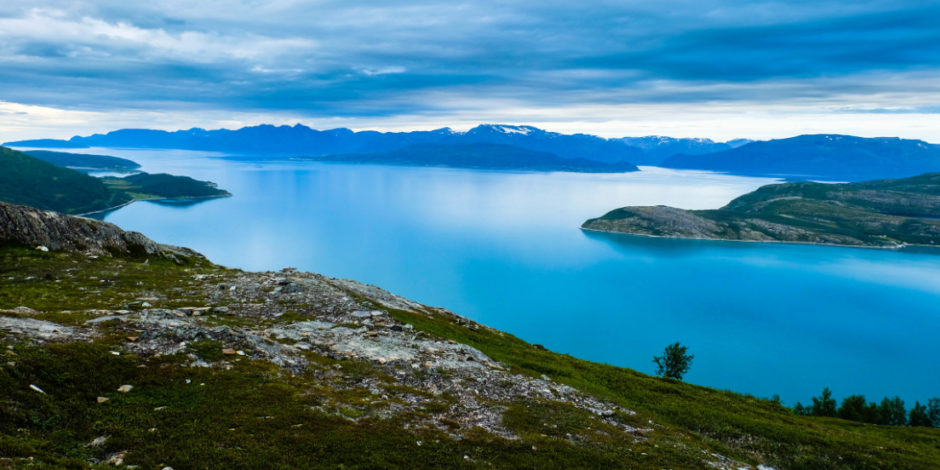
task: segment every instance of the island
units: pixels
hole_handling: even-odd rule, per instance
[[[801,243],[891,248],[913,245],[940,246],[940,173],[930,173],[909,178],[833,184],[809,182],[775,184],[764,186],[753,192],[737,198],[722,208],[713,210],[686,210],[663,206],[638,206],[621,208],[585,222],[581,228],[586,230],[660,237],[744,241]]]
[[[228,192],[218,188],[213,182],[199,181],[188,177],[164,174],[137,173],[123,177],[108,177],[100,178],[44,161],[25,153],[0,146],[0,201],[24,205],[71,214],[85,215],[114,209],[138,200],[162,200],[185,201],[231,196]]]

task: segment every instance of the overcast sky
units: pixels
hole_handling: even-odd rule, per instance
[[[940,142],[940,2],[892,0],[820,1],[665,0],[649,1],[447,1],[155,0],[140,2],[125,0],[0,1],[0,141],[39,137],[67,137],[128,127],[171,129],[233,127],[263,123],[302,123],[313,127],[393,130],[449,127],[464,129],[479,123],[529,124],[561,132],[585,132],[611,137],[658,134],[678,136],[771,138],[807,133],[845,133],[868,136],[902,136]]]

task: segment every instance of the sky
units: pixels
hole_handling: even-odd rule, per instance
[[[761,139],[809,133],[840,133],[867,136],[896,136],[940,142],[940,2],[893,0],[824,1],[672,0],[645,1],[463,0],[372,1],[292,0],[58,0],[0,1],[0,141],[45,137],[62,138],[129,127],[167,129],[238,127],[263,123],[387,130],[449,128],[466,129],[480,123],[528,124],[559,132],[583,132],[608,137],[665,135],[725,140],[739,137]]]

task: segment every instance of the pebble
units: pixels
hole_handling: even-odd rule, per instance
[[[117,391],[122,393],[126,393],[130,392],[133,388],[133,386],[131,385],[125,384],[118,387]]]
[[[45,246],[41,245],[36,247],[36,248],[38,251],[47,252],[49,251],[49,248]]]
[[[110,398],[102,396],[98,396],[96,400],[97,402],[97,403],[101,404],[106,402],[110,400],[108,399]]]
[[[224,348],[223,350],[222,348],[222,353],[226,355],[235,355],[237,351],[231,348]]]

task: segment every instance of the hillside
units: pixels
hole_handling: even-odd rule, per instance
[[[197,254],[157,244],[107,223],[52,214],[0,203],[0,217],[20,222],[0,224],[0,453],[12,467],[72,468],[108,465],[185,468],[728,468],[932,468],[940,457],[938,429],[867,425],[835,419],[799,416],[775,402],[653,377],[552,352],[440,309],[409,301],[372,286],[286,269],[279,272],[250,273],[213,265]],[[34,249],[41,242],[52,251]]]
[[[724,207],[716,210],[685,210],[662,206],[626,207],[612,211],[599,218],[586,221],[581,228],[592,230],[664,237],[682,238],[829,244],[881,247],[898,247],[908,244],[940,246],[940,172],[910,178],[837,184],[813,183],[809,182],[768,185],[734,200]]]
[[[85,214],[103,211],[137,200],[150,199],[183,200],[230,196],[228,192],[217,188],[214,183],[195,180],[189,177],[160,174],[139,173],[120,178],[114,177],[96,178],[75,170],[54,165],[22,152],[0,146],[0,201],[31,206],[43,209],[73,214]],[[73,157],[54,156],[60,162]]]
[[[45,209],[68,213],[84,213],[116,206],[131,201],[131,196],[124,193],[112,191],[100,180],[80,172],[54,165],[8,148],[0,147],[0,201],[28,205]]]
[[[31,150],[24,152],[30,156],[61,167],[65,167],[85,172],[90,171],[109,171],[126,173],[139,169],[140,165],[132,161],[127,159],[103,155],[81,154],[42,150]]]
[[[858,181],[867,179],[907,177],[940,170],[940,147],[923,141],[894,138],[865,138],[841,135],[804,135],[791,138],[750,143],[733,149],[698,155],[675,155],[665,160],[661,165],[669,168],[710,170],[740,174],[807,179],[820,179],[842,181]]]
[[[534,151],[508,145],[483,143],[450,145],[430,144],[416,145],[388,152],[377,153],[335,155],[310,158],[319,161],[421,166],[436,166],[462,168],[543,171],[598,172],[616,172],[637,171],[638,167],[628,162],[606,163],[579,158],[575,159],[565,159],[551,153]]]

